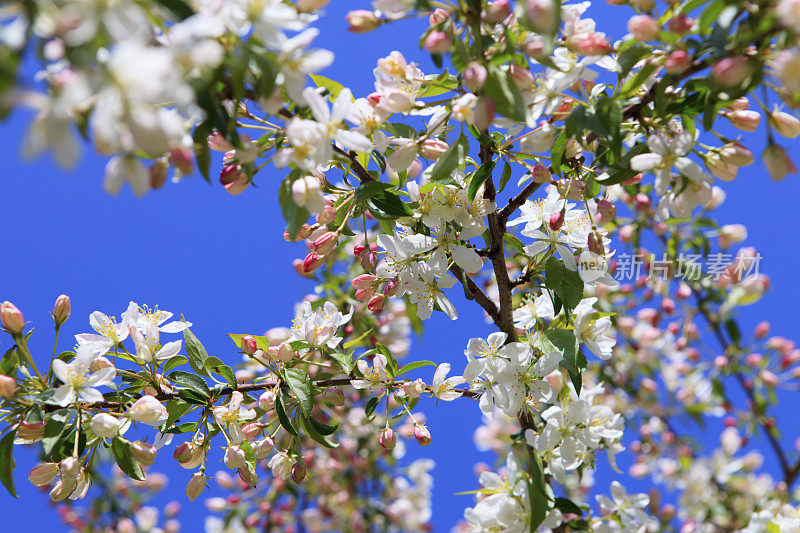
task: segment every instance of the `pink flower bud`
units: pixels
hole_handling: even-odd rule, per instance
[[[71,305],[70,298],[66,295],[61,294],[56,300],[52,315],[57,325],[63,324],[70,317],[71,311]]]
[[[709,171],[716,177],[724,181],[731,181],[736,178],[738,171],[738,167],[724,161],[719,153],[708,153],[705,158],[705,164]]]
[[[258,348],[256,338],[250,335],[244,335],[241,339],[240,343],[240,347],[243,352],[248,355],[253,355]]]
[[[292,468],[291,475],[293,481],[298,484],[303,482],[306,476],[306,468],[302,461],[298,461]]]
[[[259,397],[258,404],[261,409],[268,411],[272,409],[276,402],[277,396],[275,390],[270,388],[264,391]]]
[[[449,50],[451,43],[450,37],[446,33],[439,31],[433,31],[428,34],[424,42],[424,45],[427,51],[433,54],[441,54],[446,52]]]
[[[651,205],[651,200],[649,196],[643,193],[638,193],[635,198],[635,202],[637,210],[641,211],[645,211],[649,209]]]
[[[549,218],[549,226],[552,231],[558,231],[562,227],[565,218],[565,214],[564,210],[559,211],[559,212],[551,214]]]
[[[273,439],[269,436],[265,436],[264,438],[252,444],[252,446],[254,453],[255,459],[258,460],[265,458],[269,453],[273,447],[274,443]]]
[[[185,489],[185,495],[190,501],[194,501],[204,490],[206,486],[206,477],[202,471],[197,471],[191,478]]]
[[[446,142],[433,138],[427,138],[422,144],[420,148],[420,154],[425,158],[429,160],[436,160],[448,150],[449,146]]]
[[[776,131],[782,136],[793,139],[800,135],[800,121],[793,115],[780,111],[776,107],[770,115],[771,123]]]
[[[393,450],[396,445],[396,436],[394,431],[390,428],[387,427],[382,429],[379,433],[378,438],[380,446],[389,451]]]
[[[740,86],[753,74],[753,66],[747,58],[739,56],[740,57],[727,57],[717,62],[712,68],[711,74],[713,79],[721,86],[727,88],[732,88]]]
[[[673,32],[680,34],[684,34],[691,30],[694,24],[694,20],[690,18],[685,14],[681,14],[669,20],[668,25],[668,29]]]
[[[303,224],[294,239],[291,238],[288,232],[284,232],[284,239],[288,242],[298,242],[307,238],[311,235],[312,231],[311,227],[307,224]]]
[[[194,165],[194,159],[193,152],[188,148],[178,147],[170,149],[169,161],[181,174],[188,175],[192,173]]]
[[[554,0],[527,0],[524,7],[524,15],[525,19],[533,30],[537,33],[544,35],[548,35],[552,34],[557,30],[558,20],[556,13]]]
[[[149,167],[148,172],[149,182],[151,189],[156,190],[162,187],[166,183],[168,166],[164,160],[157,160]]]
[[[28,477],[30,483],[37,487],[42,487],[48,485],[59,473],[59,466],[55,463],[41,463],[30,470]]]
[[[386,282],[383,292],[386,297],[391,297],[396,295],[399,289],[400,284],[398,278],[394,278]]]
[[[535,183],[550,183],[552,180],[552,175],[548,168],[540,164],[536,164],[530,171],[532,179]]]
[[[770,144],[764,151],[762,156],[769,173],[773,180],[779,181],[785,178],[788,173],[796,173],[797,169],[786,151],[781,146],[774,144]]]
[[[336,247],[338,240],[338,233],[334,232],[325,232],[325,233],[312,242],[312,249],[318,254],[324,256],[330,253]]]
[[[775,387],[779,382],[778,377],[772,372],[768,370],[762,370],[759,375],[759,376],[764,384],[769,387]]]
[[[647,15],[636,15],[629,19],[627,27],[628,31],[638,40],[642,42],[652,41],[658,38],[660,27],[653,18]]]
[[[370,249],[365,249],[360,255],[360,262],[364,270],[370,272],[374,271],[377,263],[377,255]]]
[[[22,332],[24,325],[24,319],[20,310],[12,303],[7,300],[0,305],[0,321],[5,328],[12,336],[20,334]]]
[[[770,330],[770,324],[766,321],[762,321],[757,325],[755,329],[754,336],[758,339],[762,339],[766,337]]]
[[[16,390],[16,380],[14,377],[5,375],[0,375],[0,397],[5,398],[9,398],[15,394]]]
[[[721,150],[720,155],[722,161],[728,164],[734,165],[738,167],[747,166],[754,162],[754,157],[751,151],[738,142],[727,143]]]
[[[498,0],[491,2],[489,2],[484,12],[486,21],[491,24],[496,24],[500,22],[511,14],[511,8],[508,0]]]
[[[747,110],[750,105],[749,100],[745,97],[741,97],[729,103],[726,107],[733,111],[740,111]]]
[[[257,483],[257,475],[255,469],[252,465],[247,464],[247,465],[238,469],[238,475],[241,480],[247,485],[254,488]]]
[[[679,75],[686,71],[690,66],[691,62],[688,53],[683,50],[676,50],[668,55],[664,63],[664,67],[667,73],[671,75]]]
[[[331,223],[335,221],[337,212],[335,207],[331,203],[327,203],[323,209],[316,217],[317,222],[322,225],[326,225]]]
[[[369,274],[362,274],[353,279],[351,283],[352,286],[357,289],[373,289],[378,282],[378,278],[376,276]]]
[[[599,255],[604,255],[605,251],[605,248],[603,244],[603,238],[598,233],[593,231],[589,234],[587,242],[588,249],[592,252]]]
[[[383,309],[385,301],[385,296],[382,294],[376,294],[369,301],[367,306],[369,310],[375,313],[380,313]]]
[[[417,441],[420,446],[428,446],[431,442],[431,436],[430,432],[426,426],[422,425],[416,425],[414,429],[414,435]]]
[[[222,152],[226,152],[234,150],[235,148],[231,143],[227,141],[223,135],[219,131],[215,131],[208,135],[207,140],[208,145],[211,150]]]
[[[185,463],[191,460],[193,456],[193,451],[192,447],[187,441],[178,446],[175,450],[173,454],[174,459],[180,463]]]
[[[580,54],[587,56],[597,56],[606,55],[612,53],[614,50],[607,38],[597,33],[592,33],[585,37],[578,43],[577,50]]]
[[[473,123],[479,130],[483,131],[487,130],[494,120],[495,114],[495,107],[491,99],[482,96],[478,98],[477,103],[473,112]]]
[[[747,132],[755,132],[760,124],[761,116],[758,111],[746,110],[736,111],[727,113],[727,117],[734,127]]]
[[[225,465],[229,468],[236,470],[247,466],[247,462],[244,450],[237,445],[228,445],[225,451],[223,460]]]
[[[356,300],[362,302],[367,300],[372,297],[375,293],[375,288],[370,288],[368,289],[360,289],[356,290],[354,297]]]
[[[299,12],[308,13],[321,9],[328,5],[330,0],[298,0],[296,5]]]
[[[303,261],[303,270],[306,274],[312,272],[321,266],[324,263],[325,257],[313,252],[307,255]]]
[[[144,466],[148,466],[152,465],[155,459],[157,452],[155,447],[147,443],[141,441],[138,441],[130,443],[130,451],[132,456],[140,463]]]
[[[615,218],[616,214],[616,209],[615,205],[611,202],[605,199],[602,199],[597,202],[598,204],[598,211],[599,219],[600,223],[607,223],[611,221]]]
[[[450,18],[450,13],[444,9],[440,8],[436,8],[429,18],[429,26],[435,26],[441,23]]]
[[[369,32],[377,28],[381,23],[381,21],[375,13],[365,10],[355,10],[350,12],[346,15],[346,19],[349,25],[348,31],[356,33],[364,33]]]
[[[223,168],[220,175],[220,184],[224,187],[226,191],[233,195],[237,195],[244,191],[249,184],[249,180],[246,174],[240,165],[228,165]]]
[[[509,70],[509,76],[516,86],[520,89],[528,89],[534,86],[535,84],[533,76],[529,70],[520,66],[512,65]]]

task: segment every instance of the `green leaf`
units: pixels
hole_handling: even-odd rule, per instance
[[[428,366],[436,366],[436,363],[428,360],[424,360],[422,361],[417,361],[409,363],[403,366],[397,371],[396,376],[398,376],[410,371],[420,368]]]
[[[466,137],[462,134],[458,138],[436,162],[431,171],[429,182],[433,183],[454,184],[455,182],[452,176],[454,170],[462,165],[468,153],[469,147]]]
[[[551,148],[551,165],[555,172],[560,169],[568,140],[566,133],[562,133],[555,139],[552,147]]]
[[[541,460],[535,452],[531,452],[530,471],[531,476],[529,486],[529,499],[531,516],[530,527],[530,532],[535,532],[540,524],[543,522],[551,506],[550,501],[551,499],[547,491],[542,467]]]
[[[18,498],[15,490],[13,478],[13,471],[15,467],[15,463],[13,457],[13,449],[16,430],[12,430],[3,437],[0,441],[0,480],[6,488],[11,496]]]
[[[276,412],[278,416],[280,422],[284,429],[289,433],[296,436],[300,436],[298,432],[287,415],[282,398],[282,394],[278,394],[276,401]]]
[[[309,417],[308,420],[318,434],[326,436],[333,434],[339,426],[338,424],[332,425],[328,425],[321,422],[317,420],[313,417]]]
[[[303,429],[308,436],[326,448],[336,448],[340,445],[331,439],[330,435],[323,435],[318,432],[312,422],[313,418],[307,419],[301,418],[300,422]]]
[[[119,439],[114,439],[111,448],[117,464],[123,472],[133,479],[141,481],[145,480],[145,476],[139,463],[133,458],[127,443]]]
[[[519,253],[525,255],[524,244],[520,239],[513,235],[507,233],[503,235],[503,239],[508,245]]]
[[[619,75],[620,79],[625,78],[635,65],[642,59],[653,53],[650,47],[644,44],[633,41],[629,41],[630,44],[623,50],[619,53],[618,62],[620,69]]]
[[[68,418],[68,410],[63,409],[53,413],[46,421],[44,433],[42,440],[42,448],[45,455],[49,455],[61,437]]]
[[[377,406],[379,401],[379,397],[371,397],[365,405],[365,413],[368,418],[373,414]]]
[[[579,516],[583,516],[583,510],[576,504],[570,499],[561,497],[557,497],[555,500],[555,507],[563,513],[568,513],[575,514]]]
[[[304,417],[310,418],[314,403],[314,387],[310,376],[303,370],[299,368],[289,368],[284,371],[287,384],[297,400]]]
[[[497,191],[498,193],[503,191],[505,187],[511,176],[511,166],[508,161],[505,161],[503,170],[499,182]]]
[[[207,368],[216,374],[224,378],[231,387],[235,389],[238,387],[238,381],[233,370],[228,366],[223,363],[217,358],[212,356],[207,359],[206,368]]]
[[[184,330],[184,342],[189,363],[193,370],[201,373],[208,355],[203,345],[191,331],[188,328]]]
[[[355,339],[349,341],[343,345],[343,348],[347,350],[358,345],[362,341],[372,332],[372,328],[371,328],[365,332]]]
[[[208,385],[203,378],[195,374],[183,371],[175,371],[167,376],[173,383],[183,386],[191,390],[207,397],[212,393]]]
[[[544,335],[562,355],[563,359],[561,364],[568,372],[578,395],[582,387],[582,370],[586,368],[587,364],[585,356],[580,352],[578,342],[572,331],[561,329],[553,328],[545,331]]]
[[[375,194],[370,198],[369,203],[373,206],[389,216],[397,218],[398,217],[413,216],[413,210],[394,193],[386,189]]]
[[[349,374],[352,370],[352,359],[351,355],[346,353],[340,352],[331,352],[330,355],[339,365],[342,370],[345,374]]]
[[[569,270],[560,260],[554,257],[549,257],[545,266],[545,286],[557,294],[568,312],[575,308],[583,297],[584,284],[578,272]]]
[[[521,93],[517,88],[510,77],[509,73],[500,70],[491,66],[484,88],[485,92],[491,99],[496,111],[500,114],[513,120],[522,122],[526,119],[525,106]]]
[[[184,414],[191,408],[189,404],[175,400],[169,400],[166,405],[168,415],[167,419],[165,423],[166,427],[170,427],[172,425]]]
[[[291,238],[295,237],[303,225],[309,218],[310,214],[306,208],[298,206],[295,202],[292,195],[292,184],[298,178],[300,173],[297,171],[292,171],[281,184],[279,190],[279,202],[283,216],[287,224],[286,230]]]
[[[167,360],[163,366],[162,373],[166,373],[171,370],[188,362],[188,358],[180,355],[176,355]]]
[[[309,75],[318,87],[322,87],[328,90],[330,94],[332,99],[336,99],[341,91],[344,89],[343,85],[335,81],[323,76],[317,74],[311,73]]]
[[[208,404],[208,397],[189,389],[179,389],[178,394],[179,398],[191,404],[196,405],[200,405],[204,406]]]
[[[473,175],[468,187],[468,196],[470,200],[474,200],[478,190],[490,176],[497,161],[487,161],[479,167],[479,168]]]
[[[195,13],[190,4],[182,0],[156,0],[158,4],[159,4],[169,11],[178,21],[182,21],[194,15]]]

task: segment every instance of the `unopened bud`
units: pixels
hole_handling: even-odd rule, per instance
[[[669,30],[676,33],[680,34],[684,34],[691,30],[694,24],[694,20],[684,14],[681,14],[670,19],[667,25]]]
[[[24,319],[20,310],[12,303],[7,300],[0,305],[0,321],[7,331],[13,335],[17,335],[21,333],[24,326]]]
[[[247,464],[246,466],[239,468],[238,473],[240,479],[245,483],[251,487],[255,487],[257,483],[257,475],[255,469],[251,464]]]
[[[377,255],[370,249],[365,249],[360,255],[360,262],[364,270],[368,272],[373,272],[377,263]]]
[[[224,167],[220,174],[220,184],[224,187],[226,191],[233,195],[237,195],[244,191],[250,183],[248,177],[240,165],[229,165]]]
[[[350,12],[346,15],[346,19],[349,25],[348,31],[356,33],[365,33],[373,30],[380,26],[381,21],[375,13],[365,10],[355,10]]]
[[[380,313],[383,309],[385,301],[385,296],[382,294],[375,294],[370,300],[367,305],[369,310],[375,313]]]
[[[785,112],[780,111],[776,108],[770,115],[771,122],[775,130],[782,136],[793,139],[800,135],[800,121],[794,116]]]
[[[431,31],[425,39],[424,45],[427,51],[433,54],[441,54],[446,52],[449,50],[451,43],[450,37],[446,33],[439,31]]]
[[[49,495],[54,502],[58,502],[67,498],[75,489],[78,483],[76,478],[61,478],[54,486]]]
[[[258,403],[260,408],[268,412],[275,404],[277,398],[276,393],[274,389],[270,388],[265,391],[260,395]]]
[[[166,183],[168,164],[162,159],[154,161],[148,170],[149,184],[151,189],[156,190],[162,187]]]
[[[686,71],[690,67],[691,63],[688,53],[683,50],[677,50],[670,53],[666,58],[664,63],[664,67],[667,73],[671,75],[679,75]]]
[[[15,394],[17,386],[15,377],[4,375],[0,375],[0,397],[5,398],[9,398]]]
[[[103,369],[108,368],[112,368],[116,366],[105,356],[101,356],[94,359],[90,364],[90,369],[93,373]]]
[[[552,231],[558,231],[562,227],[565,218],[565,214],[564,210],[559,211],[559,212],[551,214],[549,218],[549,223],[548,221],[549,226]]]
[[[369,274],[362,274],[353,279],[351,283],[352,286],[357,289],[373,289],[378,281],[378,279],[376,276]]]
[[[743,110],[739,111],[734,111],[726,114],[727,117],[733,126],[743,131],[750,132],[756,131],[760,123],[761,117],[760,112],[749,110]]]
[[[203,472],[197,471],[191,478],[185,489],[185,495],[190,501],[194,501],[204,490],[206,486],[206,478]]]
[[[488,3],[485,12],[486,21],[491,24],[496,24],[500,22],[511,14],[511,8],[508,0],[497,0]]]
[[[130,443],[130,447],[131,455],[140,463],[144,466],[149,466],[153,464],[158,450],[153,446],[147,443],[140,441]]]
[[[420,154],[425,158],[431,160],[436,160],[447,151],[449,145],[445,142],[438,139],[433,139],[429,138],[423,142],[420,148]]]
[[[317,216],[317,222],[322,225],[326,225],[331,223],[335,221],[337,212],[335,207],[332,204],[328,203]]]
[[[243,335],[240,342],[240,347],[243,352],[248,355],[253,355],[258,348],[256,339],[251,335]]]
[[[396,445],[396,436],[394,431],[390,428],[386,427],[379,432],[378,439],[380,446],[389,451],[393,450]]]
[[[429,26],[435,26],[441,23],[450,18],[450,13],[444,9],[440,8],[436,8],[429,18]]]
[[[59,466],[55,463],[41,463],[33,468],[29,473],[28,478],[31,484],[37,487],[41,487],[49,484],[59,473]]]
[[[190,443],[184,442],[176,448],[173,454],[174,459],[180,463],[185,463],[191,460],[193,456],[193,449]]]
[[[740,57],[727,57],[717,62],[712,68],[712,76],[715,81],[723,87],[730,88],[737,87],[743,84],[753,73],[753,66],[747,58],[739,56]]]
[[[178,147],[170,150],[169,161],[181,174],[188,175],[192,173],[194,159],[192,151],[188,148]]]
[[[306,468],[302,461],[298,461],[292,468],[291,477],[295,483],[302,483],[306,476]]]
[[[471,62],[466,67],[462,73],[462,84],[470,91],[474,92],[480,89],[484,84],[488,76],[488,71],[484,66],[476,62]]]
[[[318,254],[324,256],[329,254],[336,247],[338,240],[338,233],[334,232],[326,232],[312,242],[312,249]]]
[[[587,245],[589,250],[594,253],[600,255],[604,255],[605,249],[603,243],[603,237],[594,231],[589,234],[588,239]]]
[[[226,152],[234,150],[235,148],[231,143],[227,141],[223,135],[219,131],[215,131],[208,135],[207,140],[208,145],[211,150],[222,152]]]
[[[616,206],[611,202],[605,199],[602,199],[597,202],[598,204],[598,209],[599,221],[602,223],[606,223],[611,221],[615,218],[616,214]]]
[[[659,34],[660,28],[656,21],[651,17],[647,15],[637,15],[630,18],[627,25],[628,31],[638,40],[642,42],[647,42],[657,39]]]
[[[322,255],[312,252],[307,255],[303,261],[303,270],[306,274],[312,272],[318,268],[323,264],[325,259]]]
[[[119,419],[107,413],[101,412],[93,416],[90,422],[90,428],[95,435],[102,438],[112,438],[116,436],[120,427],[120,423]]]
[[[740,143],[734,142],[725,145],[720,151],[720,158],[726,163],[739,167],[748,166],[754,162],[754,158],[752,152]]]
[[[788,173],[796,173],[797,169],[786,151],[781,146],[774,144],[770,144],[765,150],[763,154],[764,162],[773,180],[779,181],[785,178]]]
[[[255,459],[258,460],[265,458],[269,453],[275,444],[273,440],[270,436],[266,436],[260,440],[253,443],[252,446],[254,454]]]
[[[422,425],[416,425],[414,429],[414,434],[415,438],[420,446],[428,446],[431,442],[431,436],[430,432],[426,426]]]
[[[238,445],[229,445],[226,449],[224,456],[224,463],[227,467],[235,470],[247,466],[247,462],[244,451]]]
[[[770,326],[769,322],[763,321],[756,326],[754,334],[757,339],[762,339],[766,337],[770,330]]]
[[[530,171],[532,179],[535,183],[550,183],[552,180],[552,175],[548,168],[540,164],[536,164]]]
[[[71,311],[71,305],[70,298],[66,295],[61,294],[56,300],[52,315],[57,325],[63,324],[70,317]]]
[[[400,284],[398,278],[394,278],[387,281],[384,287],[383,293],[387,297],[391,297],[396,295],[399,289]]]

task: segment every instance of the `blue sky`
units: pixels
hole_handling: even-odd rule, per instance
[[[230,332],[260,332],[274,326],[289,325],[295,302],[309,291],[311,285],[294,274],[290,261],[304,253],[303,245],[287,245],[282,238],[283,222],[277,202],[277,186],[283,174],[269,168],[261,173],[258,186],[235,198],[225,193],[215,181],[211,186],[196,176],[137,199],[126,189],[118,198],[107,195],[100,184],[105,160],[88,155],[74,172],[61,171],[48,156],[30,163],[20,161],[20,142],[29,116],[18,112],[0,127],[0,148],[6,167],[0,188],[4,225],[0,266],[0,300],[13,300],[37,329],[32,344],[43,365],[53,340],[49,312],[56,297],[63,292],[72,298],[73,316],[64,329],[64,350],[71,345],[71,335],[88,330],[88,315],[93,309],[118,315],[131,299],[185,315],[210,352],[233,365],[238,359],[226,334]],[[748,243],[757,247],[763,256],[762,270],[772,278],[772,288],[758,305],[740,311],[744,331],[750,331],[759,320],[770,318],[774,333],[791,337],[796,328],[796,302],[800,296],[796,278],[798,253],[794,243],[797,234],[796,209],[786,202],[800,191],[796,175],[774,184],[759,161],[742,171],[734,183],[724,184],[729,200],[715,213],[721,223],[744,223],[750,231]],[[477,406],[465,400],[434,406],[430,402],[422,406],[429,418],[434,443],[424,449],[409,445],[409,459],[425,455],[435,459],[434,526],[445,531],[457,521],[472,497],[453,495],[476,487],[471,465],[478,460],[490,461],[492,457],[475,451],[471,436],[479,419]],[[374,62],[397,48],[409,58],[420,62],[425,72],[433,71],[428,59],[417,50],[420,22],[401,22],[365,36],[346,33],[345,12],[366,3],[335,2],[319,25],[323,32],[315,44],[335,51],[337,59],[323,74],[352,87],[357,97],[372,92]],[[452,296],[462,319],[455,324],[439,313],[426,323],[425,337],[414,341],[411,358],[451,362],[457,373],[464,365],[463,349],[469,337],[490,333],[480,311],[453,290]],[[24,479],[35,458],[31,452],[18,454],[16,480],[21,501],[0,493],[0,505],[6,511],[4,530],[19,526],[35,532],[60,525],[53,512],[37,512],[48,500]],[[189,473],[176,468],[169,452],[156,462],[156,467],[172,475],[163,502],[173,496],[183,503],[184,531],[194,531],[205,511],[199,500],[191,505],[181,496]],[[629,10],[600,3],[588,12],[608,34],[620,37]],[[797,434],[797,421],[787,410],[783,430]],[[606,472],[600,475],[600,487],[606,487],[611,479]],[[10,346],[9,337],[1,337],[0,351]],[[745,139],[764,138],[762,131]]]

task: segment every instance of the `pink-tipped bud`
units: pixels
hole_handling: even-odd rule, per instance
[[[635,204],[638,211],[644,211],[648,210],[651,206],[651,200],[649,196],[643,193],[638,193],[635,198]]]
[[[509,70],[509,76],[516,86],[520,89],[529,89],[535,85],[535,80],[529,69],[520,66],[512,65]]]
[[[359,289],[374,289],[379,280],[376,276],[369,274],[362,274],[353,279],[351,283],[352,287]]]
[[[335,221],[337,212],[335,207],[332,204],[328,203],[323,208],[321,212],[317,215],[316,219],[319,224],[324,225],[330,224]]]
[[[667,73],[671,75],[679,75],[686,71],[690,67],[691,63],[690,58],[687,52],[682,50],[678,50],[669,54],[665,60],[664,67]]]
[[[249,486],[254,488],[257,483],[257,475],[255,469],[252,465],[248,464],[238,469],[238,475],[242,482]]]
[[[202,471],[197,471],[191,478],[185,489],[185,495],[190,501],[194,501],[204,490],[206,486],[206,477]]]
[[[137,441],[130,443],[130,451],[132,456],[140,463],[144,466],[149,466],[153,464],[158,450],[153,446],[147,443],[141,441]]]
[[[293,239],[291,237],[288,232],[284,232],[284,239],[288,242],[298,242],[307,238],[312,234],[312,228],[307,224],[303,224]]]
[[[537,35],[532,35],[524,45],[524,50],[527,55],[533,59],[538,60],[548,56],[552,48],[549,42],[544,37]]]
[[[797,172],[797,169],[785,149],[778,145],[770,143],[763,153],[764,162],[772,179],[778,181],[784,179],[788,174]]]
[[[17,335],[22,332],[24,325],[24,319],[20,310],[12,303],[7,300],[0,305],[0,321],[8,332],[13,335]]]
[[[344,394],[342,390],[337,388],[329,388],[325,390],[324,395],[325,400],[335,406],[343,406],[345,402]]]
[[[800,135],[800,120],[794,116],[788,113],[780,111],[776,108],[770,115],[770,121],[777,132],[782,136],[793,139]]]
[[[387,427],[382,429],[379,433],[378,438],[379,443],[385,450],[390,451],[394,449],[396,445],[396,437],[395,433],[392,429]]]
[[[420,154],[425,158],[431,160],[436,160],[448,150],[449,146],[446,142],[436,139],[429,138],[423,142],[420,148]]]
[[[257,423],[252,422],[242,426],[242,432],[244,433],[246,440],[250,441],[256,437],[261,433],[261,426]]]
[[[178,147],[170,149],[169,161],[181,174],[188,175],[192,173],[194,165],[194,157],[191,149],[182,147]]]
[[[14,395],[17,387],[15,378],[11,376],[4,375],[0,375],[0,397],[4,398],[8,398]]]
[[[433,31],[429,33],[424,42],[424,46],[429,53],[436,54],[441,54],[447,52],[452,44],[450,38],[446,33],[439,31]]]
[[[587,246],[590,251],[598,255],[605,255],[605,249],[603,243],[603,237],[594,231],[589,234],[587,242]]]
[[[743,110],[739,111],[734,111],[726,114],[727,117],[733,126],[743,131],[750,132],[756,131],[760,123],[761,117],[759,112],[751,110]]]
[[[368,272],[373,272],[377,263],[377,255],[370,249],[365,249],[360,255],[360,262],[364,270]]]
[[[429,18],[429,26],[435,26],[441,23],[450,18],[450,13],[444,9],[440,8],[436,8]]]
[[[383,309],[385,302],[385,296],[382,294],[375,294],[369,301],[367,305],[369,310],[375,313],[380,313]]]
[[[148,176],[151,189],[156,190],[162,187],[166,183],[168,166],[166,162],[162,160],[157,160],[148,168]]]
[[[174,459],[180,463],[185,463],[190,461],[193,457],[194,452],[191,445],[186,441],[179,446],[175,449],[173,455]]]
[[[536,164],[530,171],[532,179],[535,183],[550,183],[552,180],[552,175],[548,168],[540,164]]]
[[[770,330],[770,324],[766,321],[762,321],[755,327],[754,335],[756,339],[761,339],[765,338],[768,334]]]
[[[711,74],[713,79],[721,86],[727,88],[737,87],[743,84],[753,73],[753,64],[745,57],[727,57],[717,62],[712,68]]]
[[[759,376],[764,384],[769,387],[775,387],[779,382],[779,378],[772,372],[768,370],[762,370],[759,375]]]
[[[372,297],[375,293],[375,289],[373,287],[368,289],[359,289],[355,291],[354,297],[356,300],[362,302],[367,300]]]
[[[248,177],[240,165],[229,165],[224,167],[220,174],[220,184],[224,187],[226,191],[233,195],[237,195],[244,191],[248,187],[249,183]]]
[[[607,55],[615,51],[606,37],[597,33],[592,33],[580,40],[577,47],[578,52],[586,56],[596,56]]]
[[[208,135],[207,140],[208,145],[211,150],[222,152],[226,152],[234,150],[235,148],[231,143],[227,141],[223,135],[219,131],[215,131]]]
[[[323,264],[325,259],[322,255],[312,252],[307,255],[303,261],[303,270],[306,274],[312,272],[318,268]]]
[[[399,289],[400,284],[398,278],[393,278],[386,282],[383,290],[383,294],[387,297],[391,297],[396,295]]]
[[[52,315],[56,324],[60,326],[62,324],[71,316],[71,305],[70,298],[66,295],[61,294],[56,300]]]
[[[366,250],[366,246],[362,244],[356,244],[353,248],[353,255],[357,257],[358,256],[359,256]]]
[[[42,487],[48,485],[59,473],[59,466],[55,463],[41,463],[33,468],[29,473],[28,478],[31,484],[37,487]]]
[[[563,225],[565,217],[565,212],[563,210],[556,213],[551,214],[549,218],[549,226],[552,231],[558,231]]]
[[[673,32],[680,34],[684,34],[691,30],[694,24],[694,20],[684,14],[681,14],[669,20],[668,25],[668,29]]]
[[[355,10],[350,12],[345,16],[349,26],[348,31],[355,33],[364,33],[369,32],[377,28],[381,23],[380,18],[373,12],[365,10]]]
[[[264,391],[259,397],[258,403],[259,407],[265,411],[271,410],[275,404],[277,399],[276,391],[271,388]]]
[[[244,335],[241,339],[240,343],[240,347],[243,352],[248,355],[253,355],[258,348],[256,338],[250,335]]]
[[[498,0],[491,2],[489,2],[484,12],[486,21],[491,24],[497,24],[503,20],[511,14],[511,7],[508,0]]]
[[[466,67],[462,73],[462,85],[470,91],[475,92],[483,86],[488,76],[488,71],[484,66],[476,62],[471,62]]]
[[[324,256],[330,253],[336,246],[338,242],[338,233],[334,232],[326,232],[312,242],[312,249],[318,254]]]
[[[423,425],[416,425],[414,429],[414,436],[420,446],[428,446],[431,442],[431,434],[427,427]]]
[[[298,461],[292,468],[291,475],[293,481],[298,484],[303,482],[306,476],[307,471],[305,466],[302,461]]]
[[[599,222],[604,224],[610,222],[615,218],[616,214],[616,206],[611,202],[605,199],[598,200],[598,214]]]
[[[495,106],[491,99],[482,96],[478,98],[473,114],[473,123],[479,130],[484,131],[488,129],[494,121],[495,113]]]
[[[738,142],[733,142],[725,145],[720,151],[720,156],[723,161],[728,164],[734,165],[738,167],[748,166],[754,162],[754,156],[750,150]]]
[[[642,42],[652,41],[658,38],[660,28],[657,22],[651,17],[647,15],[637,15],[630,18],[627,25],[628,31],[638,40]]]
[[[239,445],[228,445],[225,451],[223,461],[225,465],[229,468],[236,470],[247,466],[246,456],[244,451]]]

